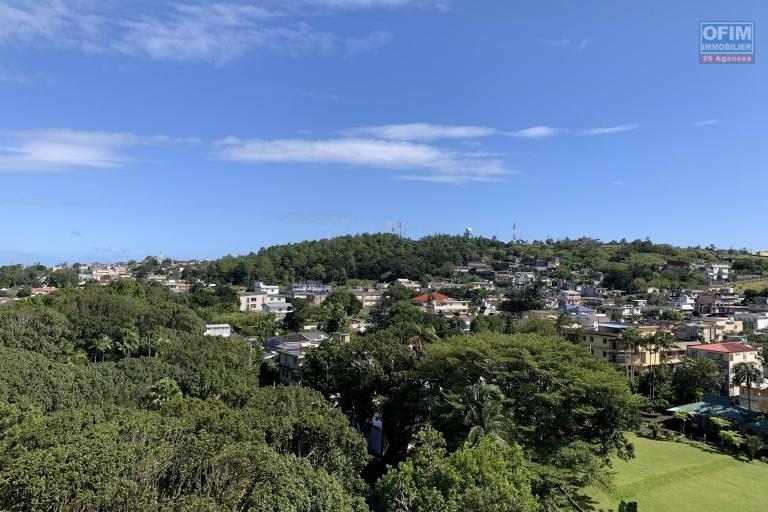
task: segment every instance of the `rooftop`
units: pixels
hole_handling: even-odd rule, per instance
[[[728,342],[724,343],[717,343],[692,345],[687,348],[709,352],[728,353],[749,352],[758,350],[756,348],[736,342]]]
[[[411,300],[414,302],[427,302],[431,299],[437,301],[449,301],[454,300],[443,293],[437,292],[434,293],[427,293],[419,295]]]

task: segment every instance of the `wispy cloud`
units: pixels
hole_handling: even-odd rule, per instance
[[[540,38],[536,40],[537,43],[543,45],[555,48],[564,48],[573,46],[578,52],[588,47],[592,43],[592,38],[588,37],[574,42],[568,38],[548,39]]]
[[[536,40],[540,44],[553,47],[564,47],[570,45],[571,41],[567,38],[553,39],[544,39],[540,38]]]
[[[706,120],[698,121],[690,123],[690,126],[695,127],[706,127],[715,126],[719,125],[720,121],[719,119],[710,119]]]
[[[407,124],[396,124],[362,127],[345,130],[341,133],[356,136],[366,136],[391,140],[414,140],[425,141],[443,139],[456,139],[484,137],[498,133],[495,128],[479,126],[443,125],[424,123],[411,123]]]
[[[506,136],[516,138],[532,139],[547,138],[559,135],[591,136],[612,134],[633,130],[640,126],[636,123],[607,127],[577,129],[543,126],[535,126],[515,131],[506,131],[492,127],[472,125],[446,125],[423,123],[412,123],[408,124],[396,124],[361,127],[344,130],[340,133],[349,136],[357,136],[399,141],[431,141],[443,139],[471,139],[495,136]]]
[[[31,82],[39,78],[39,75],[30,75],[17,70],[0,65],[0,82],[6,82],[17,83],[22,84]]]
[[[247,162],[301,163],[312,164],[331,164],[397,170],[420,171],[395,176],[402,179],[417,179],[458,183],[470,181],[497,181],[510,172],[501,160],[446,149],[431,145],[404,141],[393,141],[350,137],[324,140],[286,139],[269,140],[228,137],[215,143],[215,157],[225,160]]]
[[[359,34],[342,34],[318,31],[307,20],[328,10],[390,9],[413,7],[440,7],[445,2],[420,0],[303,0],[263,1],[258,4],[234,2],[173,1],[148,3],[134,9],[130,13],[118,12],[109,3],[100,5],[91,1],[35,0],[0,0],[0,45],[16,45],[42,47],[74,48],[93,53],[113,53],[151,58],[156,60],[205,61],[221,64],[257,51],[267,51],[292,55],[303,53],[352,55],[377,49],[389,43],[394,36],[389,32],[380,30]]]
[[[592,38],[585,38],[580,41],[576,47],[577,50],[580,51],[586,48],[591,44],[592,40]]]
[[[12,131],[0,132],[0,171],[61,171],[82,168],[107,168],[120,166],[131,159],[126,153],[127,148],[145,145],[184,142],[164,135],[141,136],[130,133],[93,131],[79,131],[67,129],[44,129],[40,130]]]
[[[521,130],[512,132],[507,132],[506,134],[513,137],[534,139],[539,138],[547,138],[559,135],[593,136],[613,134],[625,132],[637,129],[639,126],[638,122],[629,124],[607,127],[579,129],[560,128],[543,126],[536,126]]]

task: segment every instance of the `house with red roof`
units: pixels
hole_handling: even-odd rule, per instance
[[[735,366],[740,363],[746,363],[754,365],[758,367],[762,370],[762,364],[759,358],[759,349],[755,347],[737,342],[726,342],[722,343],[708,343],[687,346],[686,357],[713,360],[717,365],[720,372],[723,377],[723,385],[722,394],[726,396],[739,396],[740,392],[740,387],[732,383]]]
[[[469,301],[463,300],[456,300],[440,292],[430,292],[419,295],[411,300],[412,304],[424,309],[424,310],[445,316],[457,316],[468,315],[470,312],[470,306]]]

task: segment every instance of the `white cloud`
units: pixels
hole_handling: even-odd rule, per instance
[[[296,6],[314,6],[333,9],[346,10],[396,9],[413,7],[418,8],[443,10],[448,8],[451,3],[449,0],[280,0],[282,2]]]
[[[507,132],[507,135],[512,137],[527,138],[545,138],[554,136],[564,132],[564,130],[560,128],[555,128],[544,126],[534,126],[522,130],[511,132]]]
[[[581,136],[592,136],[612,134],[629,131],[639,128],[639,123],[630,124],[608,127],[577,129],[559,128],[543,126],[536,126],[513,132],[508,132],[505,134],[512,137],[525,138],[546,138],[558,135],[565,134]]]
[[[573,130],[572,133],[583,136],[604,135],[609,134],[620,133],[637,129],[640,125],[637,123],[632,123],[623,125],[608,127]]]
[[[433,3],[401,0],[337,1],[315,1],[263,2],[259,5],[229,1],[209,3],[193,0],[182,2],[159,2],[125,13],[93,0],[34,0],[0,0],[0,45],[16,45],[40,47],[74,48],[93,53],[116,53],[162,60],[226,62],[256,51],[270,51],[294,55],[301,52],[354,54],[374,50],[389,43],[394,35],[381,29],[359,35],[343,35],[315,30],[304,18],[322,13],[323,9],[373,9],[405,7]],[[306,8],[314,6],[321,11],[305,12]]]
[[[396,176],[403,179],[425,179],[455,183],[471,181],[497,181],[509,172],[502,161],[449,150],[430,145],[403,141],[391,141],[362,138],[346,138],[319,140],[291,139],[266,140],[260,139],[244,140],[234,137],[228,137],[215,143],[215,156],[225,161],[330,164],[369,167],[393,170],[413,170],[421,172]]]
[[[698,121],[690,123],[690,126],[695,127],[701,127],[716,126],[720,123],[720,119],[710,119],[706,120]]]
[[[126,149],[142,145],[181,142],[180,140],[161,135],[145,137],[129,133],[94,131],[78,131],[66,129],[46,129],[42,130],[11,131],[0,133],[0,171],[62,171],[80,168],[107,168],[120,166],[131,159],[124,153]]]
[[[497,130],[493,128],[478,126],[460,126],[438,125],[426,123],[410,123],[408,124],[396,124],[355,128],[342,132],[349,135],[367,136],[390,140],[420,140],[424,141],[442,139],[457,139],[483,137],[495,134]]]

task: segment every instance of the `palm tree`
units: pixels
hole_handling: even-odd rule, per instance
[[[749,453],[750,460],[754,460],[755,457],[765,446],[760,437],[752,435],[746,437],[745,444]]]
[[[109,335],[102,335],[93,346],[96,352],[101,353],[101,361],[104,362],[105,353],[113,349],[114,347],[114,342]],[[94,357],[94,363],[95,361],[95,355]]]
[[[744,437],[740,433],[730,430],[721,430],[719,433],[720,438],[734,448],[732,449],[736,449],[744,443]]]
[[[660,352],[662,361],[666,364],[668,356],[668,351],[675,347],[675,337],[668,331],[660,330],[653,334],[652,341],[655,352]]]
[[[684,433],[686,423],[693,419],[693,415],[690,411],[684,410],[679,410],[674,413],[674,418],[680,421],[681,427],[681,434],[685,434]]]
[[[711,423],[717,428],[718,432],[727,429],[731,426],[731,422],[725,418],[719,417],[713,417],[710,419]],[[723,439],[721,437],[721,444],[723,443]]]
[[[624,329],[621,335],[621,340],[625,350],[625,371],[627,379],[634,383],[635,372],[634,361],[635,350],[643,344],[643,338],[639,331],[636,327],[629,327],[631,328]],[[628,351],[632,357],[631,365],[628,357],[626,356]]]
[[[118,349],[122,352],[125,357],[130,357],[131,353],[139,349],[141,345],[141,341],[138,332],[132,329],[124,331],[122,338],[118,344]]]
[[[439,337],[437,336],[435,328],[431,326],[425,326],[418,324],[420,325],[413,325],[413,334],[407,339],[407,343],[412,347],[418,347],[419,350],[423,350],[425,343],[433,343],[439,341]]]
[[[739,385],[746,384],[747,388],[748,408],[751,412],[751,384],[754,382],[759,382],[762,378],[762,371],[755,365],[743,362],[735,364],[734,369],[734,373],[732,381],[733,385]]]
[[[504,395],[498,386],[481,382],[470,387],[467,399],[467,409],[464,419],[464,424],[471,427],[466,442],[470,446],[476,444],[483,438],[490,435],[494,436],[499,441],[506,443],[511,426],[509,417],[504,414]]]
[[[180,387],[174,379],[167,377],[158,381],[152,385],[147,395],[151,406],[156,409],[160,409],[165,404],[175,398],[181,397],[182,393]]]

